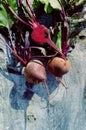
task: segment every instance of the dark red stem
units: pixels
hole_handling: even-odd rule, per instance
[[[26,22],[17,15],[14,11],[8,4],[6,1],[6,3],[7,5],[12,14],[21,22],[27,26],[31,27],[33,30],[33,26],[29,23]]]
[[[4,41],[1,37],[0,39],[4,45],[8,47],[15,56],[15,57],[21,61],[21,64],[22,62],[25,66],[27,62],[22,59],[17,53],[18,52],[16,52]]]
[[[26,0],[27,8],[28,6],[33,17],[31,18],[35,21],[33,22],[36,22],[36,18],[34,13],[31,7],[30,8],[30,3],[29,5],[28,0]]]

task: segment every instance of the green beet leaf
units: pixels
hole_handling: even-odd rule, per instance
[[[6,1],[4,1],[0,3],[0,26],[8,28],[11,28],[15,21],[15,16],[13,15],[10,14],[12,13],[7,10],[7,5],[5,5],[6,3]],[[16,0],[8,0],[9,5],[17,14],[17,7]]]
[[[61,10],[61,7],[59,2],[57,1],[59,0],[48,0],[52,8],[55,9]]]
[[[5,8],[1,3],[0,8],[0,26],[2,26],[8,28],[9,26],[7,13]]]

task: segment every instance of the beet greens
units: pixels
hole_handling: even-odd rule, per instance
[[[48,96],[48,102],[50,99],[50,93],[46,82],[47,78],[46,69],[52,74],[56,77],[56,80],[63,84],[64,87],[67,88],[66,86],[61,79],[63,75],[67,73],[70,69],[70,63],[67,57],[67,55],[69,51],[70,45],[73,49],[73,44],[69,44],[69,39],[73,37],[71,36],[70,32],[70,28],[74,27],[77,25],[78,21],[76,20],[71,23],[69,9],[71,7],[73,7],[74,3],[77,3],[74,1],[60,0],[34,0],[32,6],[30,4],[29,0],[2,0],[0,4],[0,30],[2,34],[3,35],[7,38],[9,42],[8,43],[0,37],[0,42],[4,44],[10,50],[11,54],[12,57],[12,53],[13,54],[17,62],[13,63],[13,67],[20,62],[23,67],[21,74],[25,74],[24,75],[26,79],[29,83],[36,83],[43,82],[45,86]],[[13,72],[12,68],[9,68],[10,72]]]
[[[65,57],[67,56],[68,50],[70,46],[69,41],[70,36],[69,33],[69,22],[68,22],[66,14],[69,16],[69,6],[67,5],[75,5],[69,1],[70,2],[65,1],[55,0],[54,2],[51,0],[49,0],[47,3],[47,0],[43,3],[43,1],[41,0],[34,0],[32,6],[33,6],[33,10],[28,0],[16,0],[18,1],[12,0],[3,0],[5,1],[1,1],[0,8],[0,28],[3,33],[3,31],[2,30],[7,28],[8,32],[7,34],[6,34],[10,41],[10,45],[5,42],[4,43],[18,59],[18,60],[22,62],[25,66],[31,58],[48,58],[48,59],[57,55],[59,55],[65,59],[67,59]],[[44,17],[48,16],[49,15],[51,14],[51,19],[53,19],[47,29],[47,24],[43,25],[39,24],[41,23],[40,20],[42,18],[42,14]],[[35,52],[37,53],[33,54],[35,50]],[[46,22],[46,17],[45,19],[45,23]],[[38,52],[39,50],[39,54]]]

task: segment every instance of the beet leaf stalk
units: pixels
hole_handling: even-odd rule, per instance
[[[21,61],[22,64],[26,65],[27,62],[22,59],[17,53],[17,52],[8,45],[9,44],[5,42],[7,41],[4,41],[0,36],[0,39],[4,45],[8,47],[10,50],[15,56],[19,61]]]
[[[67,55],[68,44],[69,36],[69,26],[67,20],[64,18],[66,18],[66,14],[64,8],[59,0],[58,0],[60,4],[62,9],[63,17],[62,30],[62,45],[61,43],[62,47],[62,53],[65,55]]]
[[[7,1],[5,0],[6,3],[10,11],[15,15],[17,19],[23,23],[23,24],[32,28],[32,30],[31,37],[33,41],[37,44],[42,46],[46,44],[46,43],[55,50],[59,53],[60,53],[60,55],[64,58],[62,59],[66,59],[65,55],[60,51],[58,47],[56,47],[56,46],[52,40],[51,39],[49,31],[44,25],[41,25],[37,22],[36,17],[34,14],[33,10],[32,10],[28,1],[26,0],[26,9],[28,10],[28,14],[30,17],[28,21],[29,22],[27,22],[19,17],[12,9],[9,5]],[[22,5],[22,0],[21,3]]]

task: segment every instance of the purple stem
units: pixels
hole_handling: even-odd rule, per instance
[[[1,37],[0,39],[4,45],[8,47],[15,56],[17,58],[18,58],[25,66],[27,62],[22,59],[17,53],[17,52],[12,49]]]
[[[30,26],[33,30],[33,26],[30,24],[26,22],[17,15],[14,11],[8,4],[7,2],[8,9],[9,8],[12,13],[13,15],[14,13],[14,17],[15,15],[17,19],[21,22],[27,26]]]
[[[36,18],[34,13],[30,5],[27,0],[26,0],[27,8],[28,6],[33,17],[32,20],[33,18],[34,22],[36,22]]]
[[[48,58],[49,57],[53,57],[57,55],[57,51],[55,54],[46,56],[33,56],[30,58],[37,57],[42,58],[43,57]],[[36,47],[30,46],[29,49],[39,49],[39,47]]]
[[[69,36],[68,37],[69,33],[68,35],[69,31],[69,27],[67,21],[64,19],[63,25],[61,26],[63,26],[62,29],[62,52],[65,56],[67,53],[67,49],[68,45],[67,44]],[[58,0],[61,6],[63,14],[64,14],[64,18],[66,17],[66,15],[63,5],[62,7],[62,3]],[[65,33],[65,29],[66,27],[66,31]],[[64,38],[65,36],[65,40]]]
[[[60,54],[61,54],[62,58],[66,60],[66,58],[64,54],[60,51],[58,47],[57,48],[53,41],[49,38],[47,41],[48,44]]]
[[[8,47],[14,55],[19,61],[25,65],[27,64],[27,61],[22,59],[17,53],[17,52],[12,49],[1,37],[0,39],[4,45]],[[54,53],[56,54],[45,56],[31,56],[31,58],[49,58],[53,57],[57,55],[57,53]],[[29,47],[29,49],[34,48],[38,48],[36,47]],[[29,60],[30,60],[30,59],[29,58]]]
[[[57,54],[56,52],[55,54],[46,56],[31,56],[31,58],[51,58],[56,56]]]
[[[58,0],[59,3],[62,9],[62,11],[64,15],[65,18],[66,16],[66,14],[63,6],[61,2],[59,1],[61,0]]]
[[[23,0],[19,0],[19,3],[22,4]]]
[[[67,45],[69,37],[69,36],[68,32],[69,34],[69,27],[67,22],[65,20],[63,24],[62,27],[63,25],[62,30],[62,51],[65,56],[67,54],[67,50],[68,44]],[[64,26],[64,24],[65,24],[65,25]]]

